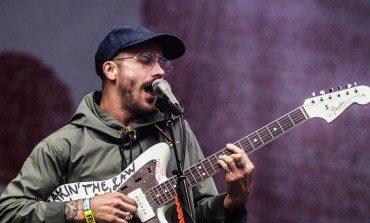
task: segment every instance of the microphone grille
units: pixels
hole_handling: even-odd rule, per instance
[[[155,92],[162,93],[164,89],[166,89],[170,91],[171,93],[171,89],[169,84],[166,80],[162,79],[156,79],[152,84],[153,91]]]

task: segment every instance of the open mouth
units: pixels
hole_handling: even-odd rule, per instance
[[[145,87],[143,88],[145,92],[150,94],[153,95],[154,95],[153,88],[152,87],[152,83],[147,83],[143,86]]]

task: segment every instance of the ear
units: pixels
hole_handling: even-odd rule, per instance
[[[112,80],[112,81],[116,79],[116,76],[119,72],[119,68],[117,64],[112,61],[106,61],[102,66],[102,68],[103,72],[107,79]]]

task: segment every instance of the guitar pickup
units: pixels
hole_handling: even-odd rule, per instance
[[[155,214],[152,207],[150,205],[145,195],[141,189],[142,188],[139,188],[135,190],[126,195],[133,199],[137,202],[138,206],[138,217],[140,218],[141,222],[145,222],[154,217],[155,217]]]

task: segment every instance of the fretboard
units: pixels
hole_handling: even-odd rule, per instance
[[[235,145],[244,150],[247,154],[251,153],[277,138],[302,123],[308,119],[303,107],[300,107],[283,116],[234,143]],[[206,179],[214,175],[222,170],[217,162],[220,155],[230,155],[231,153],[226,147],[220,151],[212,155],[184,171],[186,178],[186,185],[189,189]],[[150,189],[145,193],[150,200],[158,207],[162,206],[172,200],[176,194],[177,177],[173,177],[166,181]]]

